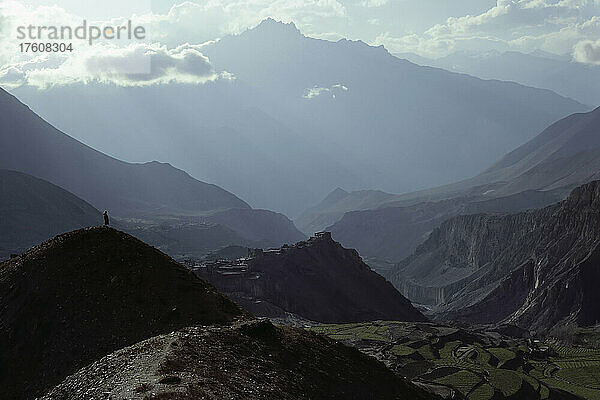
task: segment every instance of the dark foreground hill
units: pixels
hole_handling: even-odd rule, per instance
[[[502,321],[533,329],[547,329],[560,324],[573,323],[585,326],[596,324],[600,319],[600,297],[597,287],[600,280],[600,181],[595,181],[575,189],[567,199],[553,206],[506,216],[470,215],[452,218],[433,231],[428,240],[411,256],[399,264],[390,277],[395,286],[414,301],[440,307],[446,318],[475,323],[494,323]]]
[[[312,321],[336,323],[381,320],[424,321],[425,317],[385,279],[371,270],[362,260],[355,250],[343,248],[339,243],[333,241],[329,233],[323,233],[294,245],[266,251],[254,250],[250,258],[231,262],[223,261],[207,262],[195,269],[199,275],[214,284],[217,288],[245,306],[250,311],[257,315],[273,317],[280,316],[281,311],[294,314]]]
[[[35,247],[21,256],[0,264],[0,379],[0,399],[30,399],[58,383],[68,375],[108,353],[156,335],[192,325],[224,324],[246,314],[237,306],[219,293],[210,285],[159,251],[128,235],[110,228],[99,227],[80,230],[58,236]]]
[[[274,327],[269,321],[250,321],[227,327],[193,327],[153,338],[113,353],[82,369],[52,390],[44,399],[77,400],[114,399],[230,399],[240,400],[365,399],[384,399],[417,400],[434,398],[396,376],[381,363],[351,348],[322,336],[296,328]]]
[[[48,182],[19,172],[0,169],[0,260],[7,258],[12,253],[19,253],[36,244],[58,234],[80,228],[99,224],[102,220],[101,214],[88,203],[74,195]]]

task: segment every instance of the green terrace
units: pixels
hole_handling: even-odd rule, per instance
[[[371,322],[348,324],[315,326],[308,329],[327,335],[336,340],[352,345],[382,361],[398,374],[431,391],[443,396],[473,400],[520,399],[528,400],[543,399],[600,399],[600,350],[578,346],[564,346],[522,338],[511,338],[491,329],[471,331],[428,323]]]

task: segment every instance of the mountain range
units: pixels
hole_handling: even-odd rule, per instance
[[[586,111],[587,106],[544,89],[536,89],[513,83],[484,80],[435,68],[423,67],[395,57],[382,47],[373,47],[359,41],[342,40],[335,42],[305,37],[293,24],[285,24],[269,19],[252,29],[199,47],[221,78],[202,85],[157,85],[146,87],[125,87],[96,83],[53,86],[43,89],[25,86],[12,90],[14,94],[51,123],[92,147],[124,160],[140,162],[153,159],[171,163],[200,179],[214,183],[238,195],[254,207],[275,210],[296,217],[309,204],[315,204],[336,186],[352,190],[374,188],[393,193],[402,193],[453,182],[473,175],[488,167],[488,163],[527,141],[549,124],[573,112]]]
[[[590,112],[574,114],[552,124],[533,139],[504,156],[483,172],[467,180],[423,191],[401,195],[376,197],[369,205],[361,204],[362,210],[353,211],[345,208],[346,204],[355,204],[354,198],[363,198],[362,192],[349,193],[343,201],[334,206],[335,215],[344,215],[326,230],[331,230],[334,238],[346,246],[356,248],[362,256],[397,262],[410,255],[435,227],[452,216],[480,212],[502,214],[546,206],[565,198],[575,186],[600,178],[600,149],[597,132],[600,127],[600,108]],[[312,214],[323,221],[330,217],[326,208],[322,208],[324,215],[319,215],[320,210],[313,209]]]
[[[168,164],[153,162],[141,164],[127,163],[106,155],[87,146],[54,128],[11,95],[0,89],[0,168],[20,171],[49,181],[88,201],[98,209],[110,209],[113,214],[120,216],[168,213],[201,213],[217,209],[236,208],[250,208],[247,203],[221,188],[197,180]]]
[[[3,237],[0,257],[4,258],[13,252],[17,253],[42,240],[73,229],[98,224],[101,220],[97,210],[109,210],[114,223],[129,231],[137,234],[175,255],[204,254],[229,245],[279,246],[285,243],[293,243],[304,238],[289,219],[281,214],[265,210],[255,210],[235,195],[217,186],[196,180],[187,173],[168,164],[156,162],[128,163],[109,156],[89,147],[51,126],[13,96],[0,89],[0,169],[18,171],[22,174],[2,172],[3,231],[8,232]],[[201,234],[186,239],[191,246],[182,245],[182,237],[171,227],[184,225]],[[206,239],[198,242],[199,237]]]

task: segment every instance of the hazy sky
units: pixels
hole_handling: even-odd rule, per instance
[[[99,70],[106,71],[128,64],[139,66],[144,64],[139,55],[150,54],[160,60],[157,70],[152,70],[147,79],[142,79],[132,71],[121,82],[131,81],[147,84],[177,80],[199,82],[217,78],[218,74],[208,68],[209,62],[202,54],[201,44],[232,33],[239,33],[268,17],[288,22],[293,21],[306,35],[333,40],[341,38],[360,39],[370,44],[383,45],[393,53],[411,52],[434,59],[458,50],[482,52],[492,50],[514,50],[528,52],[539,50],[570,56],[577,62],[600,64],[600,0],[282,0],[199,0],[186,2],[171,0],[105,0],[100,2],[76,0],[0,0],[0,85],[13,86],[27,82],[40,86],[46,83],[66,83],[76,80],[94,79]],[[145,41],[101,41],[91,46],[77,42],[76,57],[68,54],[24,54],[20,51],[16,31],[18,25],[77,25],[84,18],[102,26],[123,23],[129,18],[146,28],[148,35]]]

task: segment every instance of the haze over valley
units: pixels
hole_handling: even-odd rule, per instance
[[[600,2],[592,0],[405,1],[201,1],[107,2],[101,5],[67,0],[0,0],[0,350],[0,399],[177,399],[301,400],[319,399],[600,400],[600,97]],[[13,34],[31,27],[77,26],[83,18],[85,34],[99,31],[99,38],[72,38],[73,52],[43,45],[21,49]],[[129,25],[148,33],[142,37],[109,37]]]

